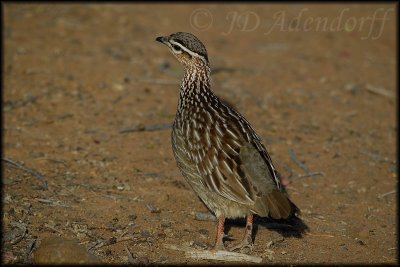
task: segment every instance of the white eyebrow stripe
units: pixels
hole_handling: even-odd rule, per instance
[[[185,47],[179,43],[172,40],[169,40],[169,44],[170,43],[174,45],[178,45],[177,46],[181,47],[181,49],[193,56],[203,59],[205,62],[205,58],[202,56],[196,53],[189,50]]]

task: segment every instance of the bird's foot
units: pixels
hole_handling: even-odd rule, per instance
[[[247,253],[251,252],[253,248],[253,244],[251,236],[246,236],[240,243],[230,248],[229,247],[229,251],[243,252]]]
[[[211,246],[210,247],[212,252],[218,252],[216,251],[226,250],[226,248],[223,242],[217,242],[215,245]]]
[[[216,231],[215,245],[210,249],[214,252],[221,250],[226,250],[226,249],[223,242],[223,238],[225,237],[224,230],[224,226],[225,218],[224,216],[220,216],[218,219],[217,232]]]

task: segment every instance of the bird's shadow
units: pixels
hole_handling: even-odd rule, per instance
[[[273,231],[276,231],[284,237],[289,237],[302,238],[305,233],[309,231],[309,227],[299,218],[295,216],[291,218],[278,220],[265,217],[261,217],[254,214],[253,235],[253,241],[258,231],[258,227],[261,226]],[[229,232],[231,227],[235,225],[238,226],[245,226],[245,219],[227,219],[226,230],[227,234]]]
[[[254,234],[256,234],[258,229],[257,225],[258,226],[262,226],[270,230],[276,231],[285,237],[292,237],[301,238],[307,232],[309,232],[309,228],[301,218],[294,216],[288,219],[281,219],[279,220],[262,217],[256,215],[254,219],[256,227],[255,226]]]

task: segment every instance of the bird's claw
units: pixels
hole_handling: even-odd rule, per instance
[[[223,250],[226,250],[226,248],[223,242],[217,242],[216,244],[212,246],[210,244],[211,251],[215,252]]]

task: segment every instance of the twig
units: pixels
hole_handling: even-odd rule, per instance
[[[63,232],[50,225],[46,223],[45,222],[44,226],[50,229],[51,230],[52,230],[62,235],[65,234]]]
[[[128,232],[129,234],[129,230],[125,230],[125,231],[121,233],[120,238],[124,237]],[[133,225],[133,227],[134,227],[134,226]]]
[[[118,195],[106,194],[102,194],[102,196],[115,200],[122,199],[125,197]]]
[[[149,203],[147,204],[146,205],[147,209],[152,213],[160,213],[161,211],[161,210],[153,205],[154,204]]]
[[[291,159],[300,167],[306,172],[304,173],[308,173],[310,172],[308,167],[301,161],[297,158],[294,152],[290,147],[288,150],[288,153]]]
[[[102,247],[105,246],[111,245],[121,242],[132,240],[134,238],[131,236],[127,236],[129,237],[117,238],[114,237],[107,240],[106,241],[96,245],[95,248],[97,248],[97,249]]]
[[[383,198],[389,195],[397,193],[396,192],[396,190],[392,190],[394,191],[390,191],[380,195],[380,196],[377,197],[379,198]]]
[[[24,263],[27,264],[29,263],[29,259],[33,251],[33,250],[35,247],[37,239],[35,238],[30,241],[29,242],[27,246],[27,251],[24,256]]]
[[[367,84],[365,88],[368,91],[372,93],[387,97],[392,98],[396,97],[389,91],[385,89],[380,87],[376,87],[369,84]]]
[[[262,259],[261,257],[253,256],[245,254],[233,252],[225,251],[219,251],[199,250],[190,248],[180,247],[174,245],[168,244],[164,244],[164,247],[168,249],[181,251],[185,252],[185,256],[196,259],[215,260],[223,261],[246,262],[261,263]]]
[[[25,98],[27,99],[21,99],[13,101],[7,101],[3,102],[4,106],[4,110],[10,110],[26,106],[27,105],[32,103],[33,105],[38,99],[38,98],[46,94],[42,94],[42,95],[35,96],[31,96],[31,95]]]
[[[91,230],[98,230],[96,229],[105,230],[112,230],[110,231],[116,230],[116,227],[101,227],[89,226],[88,229]]]
[[[394,160],[390,160],[386,157],[384,157],[376,153],[371,153],[365,150],[364,151],[360,151],[364,154],[369,156],[376,161],[381,162],[387,162],[392,164],[396,164],[396,161]]]
[[[59,160],[50,158],[42,157],[43,158],[38,158],[34,160],[45,160],[49,161],[53,163],[60,164],[64,164],[62,165],[67,166],[67,164],[65,160]]]
[[[44,176],[38,172],[32,169],[25,167],[17,162],[7,158],[2,158],[2,160],[16,167],[25,171],[37,178],[43,181],[43,187],[46,191],[48,188],[47,181],[46,181]]]
[[[315,236],[320,237],[326,237],[331,238],[336,236],[325,234],[317,234],[305,233],[305,235]]]
[[[155,131],[159,130],[168,129],[172,127],[172,125],[170,124],[161,124],[147,125],[139,124],[137,125],[132,127],[126,128],[121,129],[119,132],[122,133],[132,132],[145,131]]]
[[[128,262],[132,264],[135,264],[136,263],[132,254],[128,248],[129,247],[125,246],[125,249],[128,255]]]
[[[301,174],[300,176],[300,174],[296,177],[290,178],[293,179],[297,179],[309,177],[321,175],[321,176],[325,176],[326,175],[322,172],[308,172],[310,173]]]
[[[71,206],[64,204],[60,201],[59,200],[53,201],[54,200],[45,199],[37,198],[38,202],[48,204],[50,204],[54,206],[68,207],[72,207]]]

